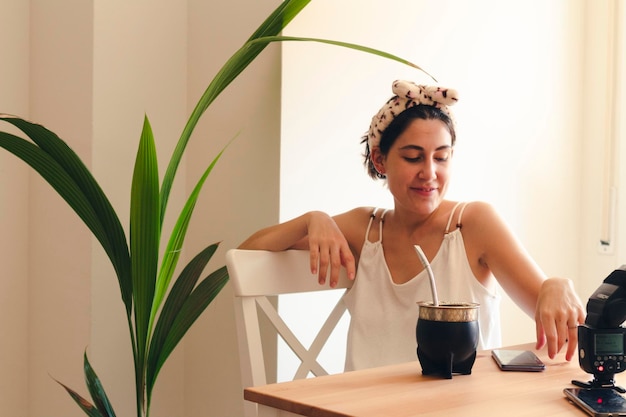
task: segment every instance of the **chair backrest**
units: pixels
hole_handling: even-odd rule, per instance
[[[293,379],[304,379],[311,373],[316,376],[325,375],[329,373],[318,363],[318,356],[339,321],[346,311],[342,296],[330,313],[309,348],[305,347],[285,323],[268,297],[297,293],[314,292],[332,289],[327,285],[320,285],[317,280],[317,276],[310,273],[309,252],[302,250],[290,250],[278,252],[232,249],[226,253],[226,264],[234,291],[234,298],[238,343],[243,387],[266,385],[267,381],[259,321],[259,309],[263,312],[278,334],[301,361],[300,365]],[[342,267],[338,285],[333,289],[346,289],[351,287],[352,283]],[[256,404],[246,402],[246,416],[256,416]]]

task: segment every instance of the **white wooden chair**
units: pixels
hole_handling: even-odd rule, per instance
[[[293,379],[302,379],[312,374],[316,376],[329,374],[318,361],[318,356],[331,334],[346,311],[342,295],[313,340],[309,348],[305,347],[286,324],[268,297],[297,293],[314,292],[332,289],[327,285],[320,285],[317,280],[317,276],[310,273],[309,260],[309,252],[302,250],[291,250],[279,252],[232,249],[226,253],[226,263],[233,288],[242,383],[243,387],[257,386],[269,383],[267,379],[259,321],[259,310],[263,312],[278,334],[301,361],[300,365]],[[335,289],[346,289],[352,286],[352,281],[348,279],[343,267],[338,285]],[[256,404],[245,401],[245,417],[257,416]]]

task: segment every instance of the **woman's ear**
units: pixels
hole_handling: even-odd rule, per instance
[[[379,147],[377,146],[371,150],[371,159],[373,164],[375,168],[379,174],[384,175],[386,171],[384,164],[385,160],[384,156],[382,154]]]

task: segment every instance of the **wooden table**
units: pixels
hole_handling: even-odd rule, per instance
[[[584,412],[566,400],[562,392],[563,388],[572,386],[571,379],[589,381],[593,377],[580,369],[576,355],[571,362],[565,361],[563,352],[553,360],[549,359],[545,349],[536,353],[547,365],[544,372],[526,372],[500,371],[490,355],[490,351],[479,351],[471,375],[454,375],[451,380],[430,376],[423,376],[418,361],[378,368],[249,388],[244,390],[244,398],[259,404],[259,416],[293,416],[298,415],[322,417],[353,416],[392,417],[413,416],[493,416],[497,415],[538,417],[543,416],[586,416]],[[509,347],[513,349],[525,349],[534,350],[534,344],[528,344]],[[624,384],[626,377],[616,373],[616,382]]]

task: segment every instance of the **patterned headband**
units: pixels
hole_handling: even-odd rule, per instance
[[[442,87],[418,85],[410,81],[397,80],[392,83],[392,90],[394,94],[372,119],[368,134],[368,145],[370,150],[374,147],[379,145],[381,136],[384,131],[389,125],[395,117],[408,108],[418,105],[426,105],[433,106],[440,109],[452,119],[454,118],[448,107],[454,104],[458,101],[458,94],[456,90]]]

